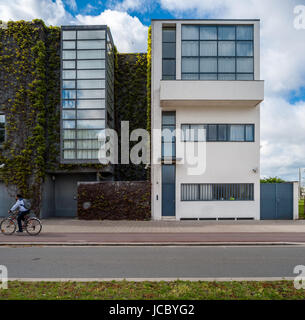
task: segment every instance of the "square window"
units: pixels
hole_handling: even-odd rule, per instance
[[[182,58],[182,72],[185,73],[198,73],[199,71],[199,58]]]
[[[237,40],[253,40],[253,26],[244,26],[240,25],[236,27],[236,34]]]
[[[175,58],[176,56],[176,44],[174,43],[163,43],[162,46],[162,57],[165,58]]]
[[[232,141],[241,142],[245,140],[245,129],[244,125],[230,125],[230,141]]]
[[[236,47],[237,52],[237,56],[253,56],[253,42],[251,41],[237,41],[237,49]]]
[[[64,139],[75,139],[76,135],[75,134],[75,130],[64,130]]]
[[[62,39],[65,40],[72,40],[76,39],[76,31],[62,31]]]
[[[200,56],[217,56],[217,42],[215,41],[201,41],[200,44]]]
[[[219,26],[218,29],[218,40],[235,40],[235,26]]]
[[[62,107],[65,108],[70,109],[75,108],[75,101],[73,100],[63,100],[62,103]]]
[[[63,41],[62,46],[63,44],[63,49],[73,49],[77,48],[75,46],[75,41]]]
[[[200,72],[205,73],[216,73],[217,71],[217,58],[200,58]]]
[[[235,42],[233,41],[219,41],[218,44],[218,55],[221,56],[235,56]]]
[[[182,40],[199,40],[199,26],[187,25],[182,25]]]
[[[63,112],[62,110],[62,115],[63,119],[74,119],[76,118],[75,111],[70,111],[64,110]]]
[[[175,43],[176,41],[176,30],[172,28],[163,28],[162,33],[162,41],[164,42],[168,42]]]
[[[74,90],[62,90],[62,99],[75,99],[76,97],[76,91]]]
[[[71,71],[73,70],[70,71],[64,70],[63,69],[62,74],[63,79],[75,79],[76,75],[76,71],[75,70]]]
[[[197,41],[183,41],[182,44],[182,56],[196,56],[196,58],[199,54],[199,42]]]
[[[69,81],[65,80],[64,82],[63,80],[63,88],[66,89],[74,89],[75,87],[75,81]]]
[[[218,72],[225,73],[230,72],[234,72],[235,74],[235,58],[219,58],[218,61]]]
[[[63,120],[63,128],[66,129],[74,129],[75,127],[75,121],[69,121],[65,120],[64,122]]]
[[[71,51],[73,50],[69,51],[65,50],[63,51],[62,52],[62,58],[65,59],[76,59],[76,51]]]
[[[63,69],[75,69],[75,61],[63,61],[63,66],[62,64]]]
[[[167,60],[163,59],[162,64],[162,74],[165,75],[170,75],[174,76],[176,73],[176,60]]]
[[[253,73],[254,66],[253,63],[253,58],[237,58],[237,72],[240,73]]]
[[[203,40],[217,40],[217,27],[215,26],[200,26],[200,39]]]

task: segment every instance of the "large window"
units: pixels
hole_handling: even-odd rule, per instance
[[[5,116],[4,114],[0,114],[0,145],[4,143],[5,139]]]
[[[210,25],[182,25],[182,79],[187,80],[254,80],[254,67],[253,30],[253,25],[220,25],[216,26]]]
[[[62,34],[62,124],[63,131],[62,134],[63,160],[97,160],[99,147],[98,136],[99,132],[106,127],[106,63],[111,57],[107,55],[106,41],[110,41],[106,36],[106,29],[80,29],[68,30],[63,29]]]
[[[254,184],[247,184],[242,184],[181,184],[181,201],[254,201]]]
[[[175,28],[163,27],[162,32],[162,79],[165,80],[175,80],[176,78],[176,30]]]
[[[184,142],[200,142],[204,141],[213,142],[254,142],[254,124],[183,124],[181,127],[181,140]]]

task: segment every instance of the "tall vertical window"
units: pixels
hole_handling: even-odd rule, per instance
[[[110,34],[105,26],[100,28],[75,28],[71,30],[62,29],[62,110],[61,114],[62,122],[62,136],[63,160],[78,160],[82,162],[91,161],[98,162],[98,154],[99,148],[98,135],[100,131],[106,128],[108,119],[107,116],[113,113],[113,71],[114,67],[113,54],[113,46]]]
[[[182,25],[182,79],[187,80],[254,80],[254,59],[253,36],[253,25]]]
[[[5,116],[4,114],[0,114],[0,145],[4,143],[5,139]]]
[[[176,154],[176,146],[175,148],[176,140],[175,134],[176,126],[176,116],[175,112],[163,112],[162,115],[162,159],[167,158],[175,158]]]
[[[165,80],[175,80],[176,78],[176,29],[174,28],[167,27],[163,27],[162,32],[162,79]]]

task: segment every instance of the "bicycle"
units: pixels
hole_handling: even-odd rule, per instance
[[[37,235],[41,232],[42,228],[42,225],[40,220],[39,219],[35,217],[31,217],[27,215],[26,217],[25,215],[25,219],[23,222],[23,227],[29,235],[33,236]],[[1,222],[0,227],[1,232],[5,235],[10,235],[14,234],[17,228],[17,219],[18,211],[16,214],[16,212],[11,214]]]

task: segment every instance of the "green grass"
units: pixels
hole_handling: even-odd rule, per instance
[[[299,219],[305,219],[304,208],[304,198],[303,200],[299,200]]]
[[[56,299],[69,300],[73,299],[90,300],[94,299],[111,300],[115,299],[119,300],[132,299],[143,300],[165,299],[200,300],[210,300],[253,299],[258,300],[262,299],[279,300],[283,299],[300,300],[305,300],[305,290],[297,290],[294,288],[293,281],[259,282],[190,282],[186,281],[164,282],[129,282],[125,281],[117,282],[33,282],[22,282],[14,281],[8,283],[8,290],[0,289],[0,300],[21,299],[35,300],[40,299]]]

